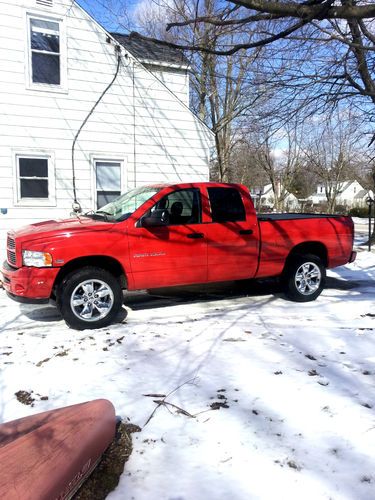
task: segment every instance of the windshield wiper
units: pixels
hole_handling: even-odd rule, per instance
[[[102,210],[98,210],[94,213],[101,214],[103,214],[111,216],[113,216],[113,214]]]
[[[108,215],[112,217],[112,214],[109,213],[104,211],[92,211],[92,210],[84,214],[84,216],[94,219],[103,219],[107,222],[109,222],[109,220]]]

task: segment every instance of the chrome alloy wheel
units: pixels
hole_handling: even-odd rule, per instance
[[[94,279],[81,282],[74,290],[71,296],[70,305],[75,316],[81,320],[89,322],[97,321],[107,316],[111,310],[114,302],[114,295],[112,290],[108,285],[108,284],[100,280]]]
[[[295,276],[295,285],[300,294],[306,296],[311,295],[319,289],[322,277],[321,271],[316,263],[312,262],[304,262],[297,270]]]

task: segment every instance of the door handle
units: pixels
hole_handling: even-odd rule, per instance
[[[239,234],[244,235],[249,235],[253,234],[253,230],[249,229],[247,230],[241,230],[240,229]]]
[[[205,237],[203,233],[190,233],[192,234],[188,234],[187,237],[191,239],[197,239]]]

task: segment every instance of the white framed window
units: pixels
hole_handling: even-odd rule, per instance
[[[17,185],[15,201],[17,205],[30,206],[55,206],[56,201],[55,190],[54,162],[52,155],[34,153],[30,154],[26,153],[16,154],[15,164]]]
[[[28,42],[28,82],[29,88],[40,90],[59,91],[64,91],[66,86],[66,66],[64,26],[61,19],[45,17],[28,13],[27,18]]]
[[[98,209],[117,198],[121,194],[122,180],[122,161],[94,159],[95,177],[96,207]]]

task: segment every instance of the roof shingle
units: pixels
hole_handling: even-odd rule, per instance
[[[110,33],[114,38],[132,54],[141,61],[151,61],[156,63],[175,65],[184,67],[189,66],[189,62],[181,50],[159,44],[151,40],[146,40],[137,33],[133,32],[128,35],[117,33]]]

